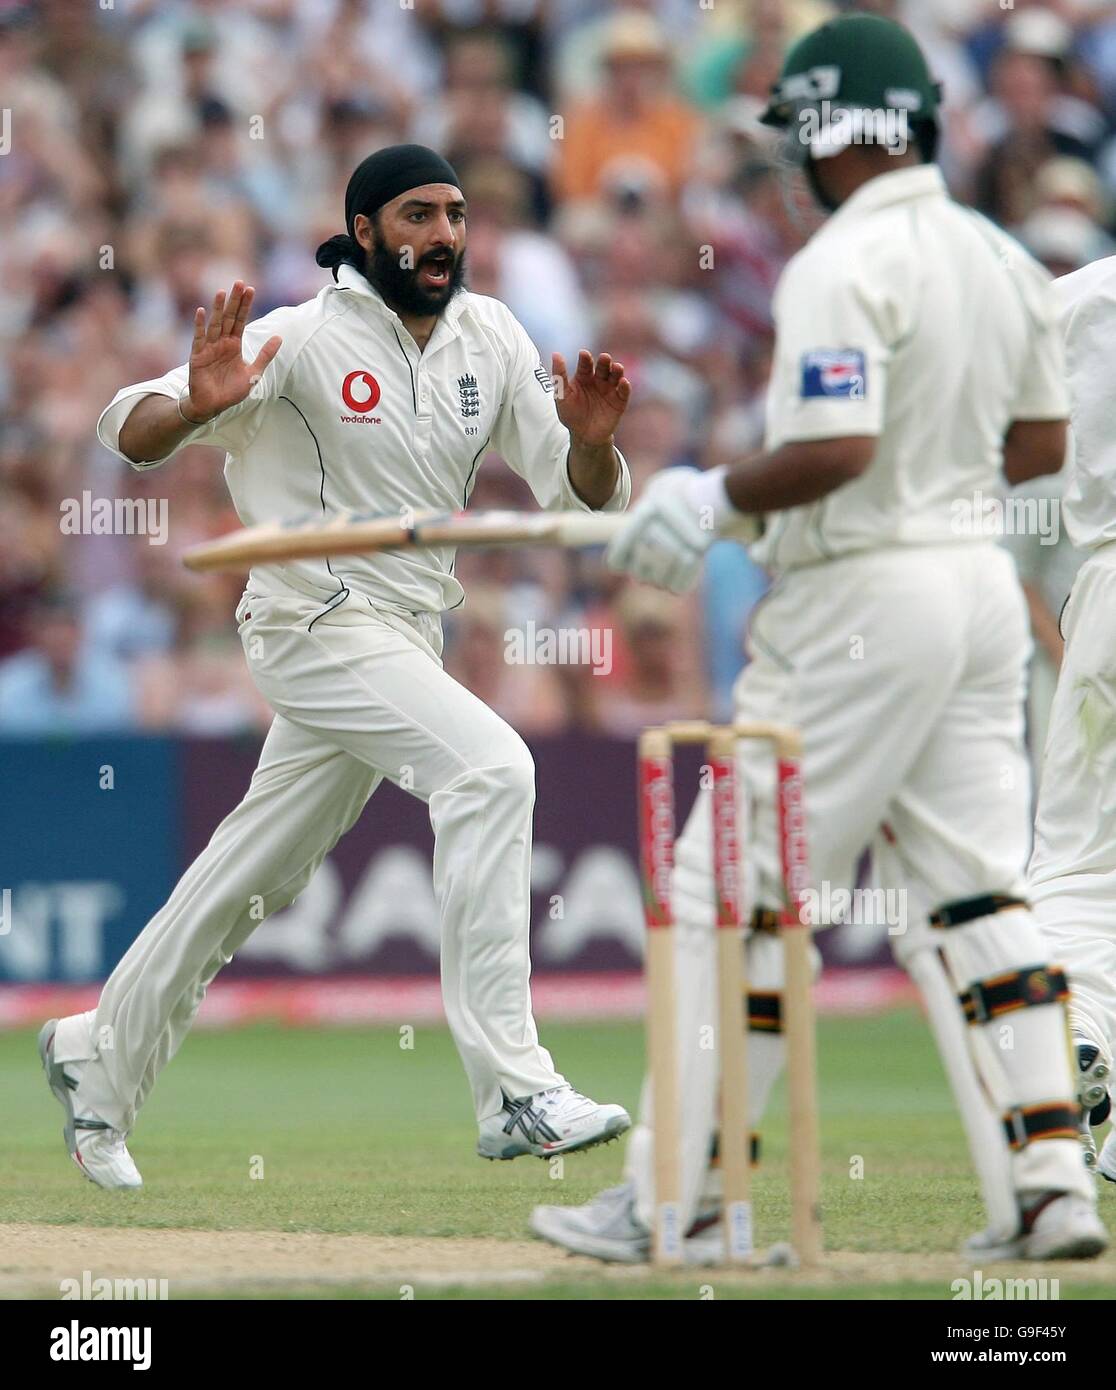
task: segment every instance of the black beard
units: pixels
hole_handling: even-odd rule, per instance
[[[461,252],[454,262],[448,283],[444,288],[435,291],[427,290],[419,283],[418,276],[423,264],[436,258],[428,254],[412,269],[405,269],[400,263],[399,252],[389,250],[382,237],[377,234],[371,251],[367,253],[364,274],[388,305],[398,313],[419,317],[441,316],[453,297],[464,287],[465,267],[465,251]]]

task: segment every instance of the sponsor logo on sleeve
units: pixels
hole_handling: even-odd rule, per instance
[[[865,399],[867,383],[865,352],[851,349],[817,349],[804,352],[801,362],[801,399],[824,398]]]

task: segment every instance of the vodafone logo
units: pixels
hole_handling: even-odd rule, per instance
[[[358,370],[349,373],[344,379],[341,388],[341,395],[347,407],[356,414],[363,415],[374,410],[381,398],[381,389],[376,379],[366,370]]]

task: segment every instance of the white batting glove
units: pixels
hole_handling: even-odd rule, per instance
[[[687,466],[660,471],[649,483],[622,530],[614,537],[606,553],[607,564],[614,570],[679,594],[692,587],[700,572],[706,551],[723,530],[732,529],[735,535],[746,518],[730,504],[724,485],[725,467],[705,472]]]

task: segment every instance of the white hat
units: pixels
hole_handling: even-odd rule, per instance
[[[1100,239],[1098,227],[1086,216],[1072,209],[1054,207],[1041,209],[1030,215],[1019,228],[1020,238],[1035,257],[1045,263],[1052,262],[1078,269],[1091,261],[1097,255]]]
[[[1070,156],[1056,156],[1042,163],[1035,176],[1034,191],[1039,203],[1072,201],[1083,204],[1094,217],[1104,218],[1106,198],[1103,184],[1097,172],[1087,161]]]
[[[1042,8],[1030,8],[1012,14],[1005,27],[1006,46],[1013,51],[1049,58],[1061,58],[1066,56],[1070,50],[1073,39],[1073,30],[1060,16],[1050,10]]]

